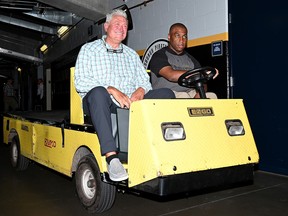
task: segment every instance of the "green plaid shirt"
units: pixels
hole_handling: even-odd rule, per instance
[[[82,46],[77,59],[75,69],[75,84],[77,91],[81,96],[83,98],[86,94],[89,91],[93,88],[99,86],[107,87],[111,86],[116,88],[130,97],[137,88],[142,87],[145,91],[145,93],[152,89],[149,77],[138,55],[134,50],[123,44],[120,45],[119,49],[113,50],[105,41],[105,35],[102,38],[86,44]]]

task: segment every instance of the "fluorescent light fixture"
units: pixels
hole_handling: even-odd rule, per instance
[[[41,52],[43,52],[49,47],[45,44],[43,44],[40,48]]]
[[[58,37],[60,37],[67,31],[69,27],[67,26],[62,26],[58,29],[57,34],[58,32]]]

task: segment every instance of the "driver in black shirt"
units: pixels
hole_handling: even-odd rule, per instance
[[[175,23],[170,27],[168,37],[169,45],[166,47],[164,47],[153,54],[150,63],[151,77],[152,85],[153,89],[164,88],[162,87],[169,88],[174,91],[176,98],[200,98],[199,94],[196,90],[192,88],[188,88],[180,86],[177,82],[179,77],[187,71],[193,69],[201,67],[200,63],[192,56],[184,50],[187,44],[187,37],[188,31],[185,25],[181,23]],[[207,98],[217,99],[217,95],[212,92],[207,92],[207,85],[205,84],[204,86]],[[213,79],[217,77],[219,73],[216,68],[216,73]]]

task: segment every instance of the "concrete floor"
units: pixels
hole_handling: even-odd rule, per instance
[[[213,216],[261,216],[288,216],[288,177],[275,175],[259,171],[255,171],[255,184],[246,186],[198,195],[166,202],[160,202],[135,195],[118,193],[116,199],[114,206],[108,211],[100,215],[106,216],[110,215],[117,216],[162,216],[166,215],[171,216]],[[75,193],[74,185],[72,180],[66,177],[45,168],[35,163],[31,164],[26,171],[17,172],[11,168],[9,156],[9,148],[0,142],[0,215],[3,216],[61,216],[78,216],[93,215],[86,212],[81,206]]]

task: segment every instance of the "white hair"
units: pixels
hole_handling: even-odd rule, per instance
[[[127,21],[127,16],[126,12],[120,9],[115,9],[113,10],[112,11],[112,12],[107,14],[106,17],[106,23],[109,23],[111,20],[113,16],[121,16],[125,18]]]

